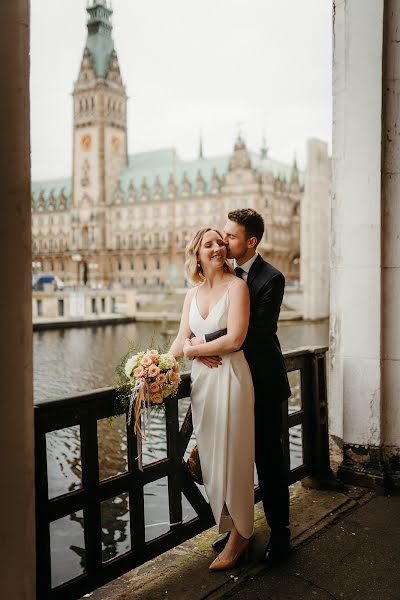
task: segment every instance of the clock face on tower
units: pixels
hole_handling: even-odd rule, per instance
[[[113,136],[111,140],[111,147],[114,152],[118,152],[121,146],[121,139],[117,136]]]
[[[90,150],[92,142],[92,139],[90,134],[83,134],[81,137],[81,146],[82,150]]]

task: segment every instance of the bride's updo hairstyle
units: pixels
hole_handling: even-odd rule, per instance
[[[196,285],[204,281],[205,278],[200,264],[198,260],[198,254],[204,235],[210,231],[215,231],[223,240],[223,237],[218,230],[211,228],[204,228],[199,230],[188,244],[185,251],[186,258],[185,267],[188,279],[194,284]],[[223,266],[224,271],[231,273],[235,272],[226,260]]]

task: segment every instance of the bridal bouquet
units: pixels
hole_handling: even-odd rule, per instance
[[[145,352],[140,352],[127,358],[124,367],[124,372],[129,382],[133,389],[143,388],[148,398],[150,404],[161,404],[167,397],[176,395],[180,380],[180,373],[179,364],[173,355],[167,353],[161,354],[155,349],[149,349]]]
[[[142,351],[132,355],[129,353],[123,360],[118,369],[120,377],[120,383],[117,388],[117,392],[120,402],[125,410],[128,410],[128,425],[134,420],[134,431],[137,436],[139,465],[141,468],[141,439],[146,440],[150,416],[151,406],[163,404],[165,399],[176,395],[181,380],[179,363],[174,356],[168,353],[161,353],[155,349],[147,349],[146,352]]]

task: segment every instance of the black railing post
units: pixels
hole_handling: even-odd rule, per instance
[[[282,402],[281,408],[282,412],[281,433],[281,438],[283,450],[285,466],[287,470],[288,475],[290,471],[290,447],[289,432],[288,409],[288,400]]]
[[[307,408],[304,421],[306,429],[306,452],[309,462],[308,475],[302,482],[305,487],[313,487],[321,489],[340,489],[341,487],[333,475],[330,465],[329,452],[328,407],[328,401],[326,381],[326,354],[327,348],[308,348],[307,365],[305,375],[307,379]]]
[[[302,408],[304,416],[303,425],[303,449],[304,455],[303,459],[308,471],[311,472],[315,461],[315,452],[313,434],[312,430],[313,426],[314,395],[313,392],[313,373],[311,356],[308,350],[304,358],[303,369],[301,369],[301,394]]]
[[[82,468],[82,484],[85,496],[85,506],[83,507],[84,523],[85,555],[85,567],[89,580],[95,582],[102,565],[102,554],[101,535],[102,531],[101,522],[101,507],[99,489],[98,439],[97,434],[97,421],[95,415],[84,414],[81,419],[80,427]]]
[[[144,489],[143,472],[139,469],[138,456],[137,439],[134,430],[134,424],[133,420],[128,426],[127,415],[126,418],[127,444],[128,470],[130,477],[130,492],[129,496],[130,514],[130,521],[131,541],[132,547],[135,552],[145,548],[145,527],[144,504]]]
[[[309,357],[312,380],[312,407],[310,431],[313,451],[312,474],[322,485],[333,477],[330,466],[329,447],[328,416],[327,391],[326,370],[326,349],[317,349],[310,351]]]
[[[182,528],[182,504],[181,479],[180,475],[181,469],[179,427],[178,404],[176,397],[168,399],[165,404],[166,422],[167,455],[171,463],[171,470],[168,479],[169,513],[170,517],[171,530],[175,531]]]
[[[39,409],[35,408],[34,414],[35,420],[35,481],[36,495],[35,499],[36,519],[36,580],[37,598],[43,600],[50,598],[51,590],[51,565],[50,542],[50,531],[48,519],[48,482],[47,463],[46,434],[42,426]]]

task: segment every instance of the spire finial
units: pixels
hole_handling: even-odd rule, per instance
[[[265,132],[263,132],[263,136],[262,141],[261,150],[260,154],[262,159],[266,159],[268,154],[268,148],[266,144],[266,139]]]
[[[200,129],[199,134],[199,159],[203,159],[204,158],[203,151],[203,145],[202,132]]]

